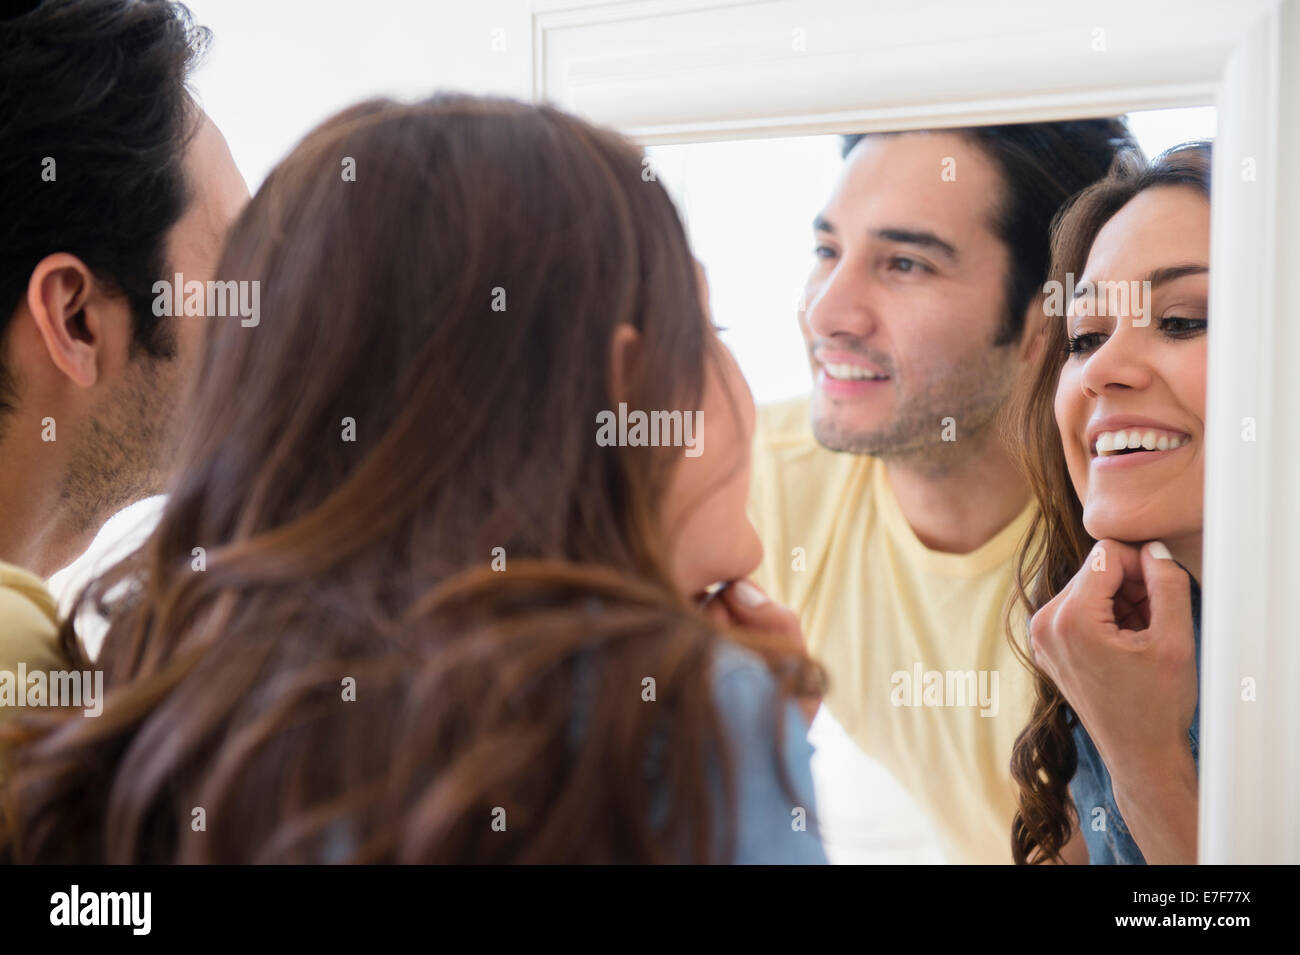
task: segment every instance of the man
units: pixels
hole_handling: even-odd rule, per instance
[[[180,384],[194,364],[200,322],[154,316],[155,281],[211,279],[225,231],[249,195],[221,135],[189,98],[184,82],[208,38],[183,6],[158,0],[44,0],[0,21],[0,385],[0,672],[63,667],[56,640],[57,610],[42,580],[77,557],[112,513],[163,488],[162,449]],[[0,720],[13,711],[0,706]]]
[[[756,443],[751,509],[767,550],[759,582],[801,617],[811,653],[827,667],[831,686],[824,705],[863,751],[891,771],[929,816],[948,862],[1008,862],[1015,789],[1009,774],[1010,747],[1026,721],[1033,688],[1027,672],[1011,653],[1003,616],[1013,585],[1013,556],[1032,519],[1031,496],[1003,444],[995,423],[1038,339],[1050,220],[1064,200],[1105,173],[1118,147],[1134,145],[1122,121],[1096,120],[848,137],[842,175],[814,225],[817,261],[809,278],[800,322],[814,377],[812,397],[762,410]]]

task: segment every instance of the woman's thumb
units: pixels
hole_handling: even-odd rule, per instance
[[[1159,541],[1150,541],[1141,549],[1141,565],[1150,608],[1151,627],[1162,632],[1172,628],[1190,633],[1192,629],[1192,621],[1190,576],[1173,558],[1166,545]]]

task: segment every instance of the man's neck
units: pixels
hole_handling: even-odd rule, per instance
[[[94,535],[94,526],[72,526],[71,510],[61,499],[63,484],[63,455],[52,443],[24,444],[16,439],[15,428],[11,427],[0,444],[0,560],[23,568],[42,578],[48,577],[69,564],[88,547]]]
[[[1030,498],[1028,487],[1015,464],[991,432],[960,450],[951,446],[942,450],[946,458],[938,461],[932,453],[922,460],[902,458],[885,460],[886,473],[902,514],[919,540],[929,549],[947,553],[964,554],[978,549],[1011,523],[1024,509]]]

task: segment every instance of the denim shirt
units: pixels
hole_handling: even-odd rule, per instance
[[[760,657],[725,639],[719,639],[711,665],[711,690],[730,753],[736,802],[726,805],[719,767],[710,767],[711,797],[716,845],[720,855],[727,823],[733,824],[735,840],[731,854],[720,862],[746,865],[795,864],[827,864],[828,860],[820,838],[811,768],[812,747],[808,740],[808,725],[797,704],[788,700],[777,710],[777,681]],[[652,733],[646,758],[646,781],[655,789],[661,784],[667,756],[665,738]],[[660,825],[668,808],[661,788],[651,799],[651,825]],[[580,740],[588,718],[580,703],[571,729],[575,742]],[[780,768],[785,770],[796,797],[793,803],[780,784]],[[580,690],[579,701],[588,696]]]
[[[827,864],[816,822],[816,802],[810,766],[813,749],[808,740],[808,725],[796,703],[787,700],[779,714],[775,710],[777,683],[765,664],[754,654],[724,641],[716,654],[713,672],[714,697],[731,744],[737,803],[729,810],[735,814],[736,836],[732,864]],[[778,758],[788,774],[798,802],[792,804],[779,783]],[[782,721],[781,753],[775,751],[778,718]],[[715,791],[715,810],[723,814],[720,788]]]
[[[720,640],[712,662],[711,682],[714,699],[730,747],[735,787],[735,805],[724,804],[720,777],[713,767],[712,798],[717,845],[722,848],[721,833],[729,819],[734,823],[735,842],[731,856],[720,860],[732,864],[827,864],[828,860],[818,833],[814,786],[810,766],[813,749],[808,740],[808,726],[796,703],[788,701],[777,711],[777,681],[760,657],[726,640]],[[338,820],[329,831],[319,863],[346,863],[357,849],[356,835],[348,820]],[[665,760],[665,740],[652,737],[646,765],[652,777]],[[580,740],[588,718],[585,708],[580,702],[569,730],[575,743]],[[652,821],[661,822],[666,806],[661,794],[651,800]],[[779,781],[779,768],[783,764],[796,797],[793,804]],[[780,752],[776,747],[778,719],[782,727]]]
[[[1147,864],[1117,808],[1110,775],[1096,747],[1071,710],[1070,718],[1074,720],[1072,735],[1078,756],[1078,766],[1069,786],[1089,855],[1089,864]],[[1198,686],[1198,700],[1188,732],[1191,754],[1199,767],[1198,744],[1201,642],[1200,638],[1201,594],[1196,580],[1191,577],[1190,584]]]

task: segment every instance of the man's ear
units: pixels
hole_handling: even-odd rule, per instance
[[[124,303],[120,304],[105,297],[91,270],[77,257],[67,253],[54,253],[42,259],[32,272],[27,290],[26,303],[52,363],[71,381],[83,388],[94,386],[101,372],[100,351],[110,344],[109,339],[130,335],[129,313]]]
[[[611,400],[614,405],[628,400],[632,383],[636,378],[641,348],[641,335],[635,327],[627,323],[618,323],[611,340],[610,363]]]
[[[1026,309],[1019,346],[1021,360],[1027,364],[1034,364],[1040,356],[1044,346],[1047,318],[1044,311],[1045,297],[1041,292],[1034,296]]]

